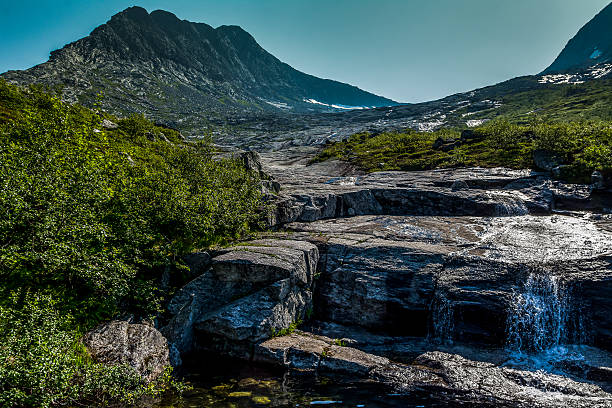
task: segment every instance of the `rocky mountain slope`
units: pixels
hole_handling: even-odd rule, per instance
[[[605,8],[582,28],[568,43],[556,60],[543,72],[545,74],[574,71],[602,63],[607,62],[612,62],[612,38],[611,34],[612,26],[612,3]]]
[[[150,13],[139,7],[131,7],[115,15],[106,23],[94,29],[90,35],[51,53],[49,61],[25,71],[10,71],[2,75],[7,81],[19,83],[39,83],[64,86],[64,96],[69,100],[91,105],[100,91],[104,94],[103,107],[116,114],[142,112],[162,121],[176,124],[185,129],[203,127],[208,121],[251,112],[315,112],[344,110],[350,107],[369,107],[395,105],[394,101],[377,96],[350,85],[305,74],[280,61],[261,47],[250,34],[237,26],[222,26],[215,29],[209,25],[181,20],[171,13],[159,9]]]

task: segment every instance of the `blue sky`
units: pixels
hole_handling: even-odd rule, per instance
[[[140,5],[148,10],[163,9],[173,12],[180,18],[212,25],[235,24],[250,32],[265,49],[296,68],[316,76],[348,82],[369,91],[404,102],[426,101],[492,84],[517,76],[537,73],[549,65],[577,30],[608,4],[609,0],[305,0],[145,0],[139,2],[119,0],[43,0],[0,0],[0,72],[12,69],[24,69],[47,60],[50,51],[89,34],[93,28],[105,22],[114,14],[131,5]]]

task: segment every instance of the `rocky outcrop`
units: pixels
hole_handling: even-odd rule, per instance
[[[551,182],[536,174],[500,169],[470,169],[469,171],[455,170],[451,171],[445,170],[421,172],[381,172],[363,176],[341,177],[324,181],[314,181],[306,187],[303,180],[294,185],[284,186],[271,221],[271,225],[280,225],[296,221],[311,222],[316,220],[360,215],[495,216],[550,213],[554,206],[554,198]]]
[[[409,217],[367,216],[303,223],[288,224],[293,236],[317,243],[323,251],[315,298],[315,313],[328,321],[404,336],[445,336],[459,341],[505,345],[508,313],[512,308],[514,293],[521,289],[530,273],[553,274],[578,299],[588,296],[588,318],[598,322],[592,329],[596,344],[607,348],[612,337],[607,333],[612,323],[604,313],[610,302],[605,300],[612,277],[610,273],[609,243],[611,239],[608,219],[583,219],[559,216],[542,217],[526,216],[499,218],[453,217]]]
[[[460,356],[441,352],[431,352],[420,355],[410,364],[397,363],[386,358],[370,354],[345,345],[339,340],[302,332],[296,332],[287,336],[270,339],[256,346],[253,361],[271,364],[291,369],[330,375],[347,375],[352,378],[372,380],[394,387],[395,392],[408,393],[417,390],[432,392],[431,400],[454,404],[463,401],[477,406],[548,407],[608,407],[612,402],[612,396],[595,385],[580,383],[561,376],[499,367],[494,364],[469,360]]]
[[[133,368],[146,382],[154,381],[169,365],[181,365],[179,360],[171,361],[173,356],[171,346],[160,332],[154,328],[144,324],[132,324],[126,321],[112,321],[101,325],[86,334],[83,338],[83,342],[94,360],[111,365],[126,364]]]
[[[197,350],[213,350],[248,359],[254,344],[294,325],[303,318],[307,311],[312,308],[312,283],[319,255],[315,245],[305,242],[286,240],[258,240],[244,243],[220,252],[212,260],[211,267],[180,290],[169,303],[168,308],[171,318],[161,331],[177,346],[182,354]]]

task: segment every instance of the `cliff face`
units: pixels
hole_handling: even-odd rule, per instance
[[[143,8],[131,7],[115,15],[106,23],[94,29],[90,35],[51,53],[49,61],[25,71],[9,71],[2,76],[13,83],[38,83],[63,86],[65,99],[91,104],[99,91],[104,94],[103,107],[118,114],[139,111],[168,122],[201,124],[207,122],[203,116],[215,118],[246,112],[315,112],[340,110],[344,107],[387,106],[396,104],[391,100],[377,96],[350,85],[305,74],[282,62],[262,48],[249,33],[236,26],[221,26],[216,29],[206,24],[185,21],[168,12],[159,10],[149,13]]]
[[[601,63],[612,62],[612,3],[605,8],[583,27],[579,31],[568,43],[561,53],[557,58],[543,73],[548,74],[584,69]]]

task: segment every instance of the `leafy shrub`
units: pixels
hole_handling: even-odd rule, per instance
[[[0,406],[22,407],[48,407],[88,401],[93,404],[108,401],[132,402],[137,398],[145,394],[153,394],[162,388],[155,385],[145,386],[134,370],[126,366],[109,367],[90,361],[73,327],[73,323],[70,318],[56,309],[52,300],[49,296],[26,294],[22,296],[12,296],[8,304],[0,307]]]
[[[31,89],[28,94],[22,96],[21,105],[8,104],[16,118],[0,124],[0,257],[1,294],[20,288],[49,291],[62,301],[60,306],[75,314],[78,321],[90,325],[127,309],[140,314],[154,313],[160,305],[156,282],[164,271],[177,271],[181,255],[194,249],[235,239],[247,233],[256,221],[260,198],[256,175],[248,172],[235,159],[216,160],[209,144],[170,143],[162,139],[148,140],[143,131],[162,133],[142,117],[134,117],[121,121],[119,131],[107,132],[98,129],[101,118],[87,109],[63,104],[56,97]],[[12,86],[0,82],[1,94],[19,95]]]
[[[258,176],[233,159],[217,159],[210,143],[183,142],[176,131],[155,126],[140,115],[121,120],[117,130],[102,130],[100,114],[76,105],[66,105],[55,96],[34,87],[24,90],[0,81],[0,406],[50,406],[98,403],[108,401],[132,402],[142,395],[156,392],[168,384],[143,385],[133,371],[125,367],[107,367],[91,362],[78,340],[82,333],[102,320],[124,312],[146,317],[159,311],[167,289],[160,288],[161,276],[167,274],[180,280],[182,255],[196,249],[224,243],[242,237],[258,224],[261,199]],[[12,298],[11,293],[23,294]]]

